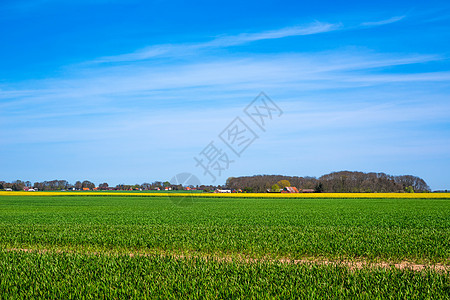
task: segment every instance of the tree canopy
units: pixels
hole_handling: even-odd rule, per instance
[[[275,183],[281,189],[287,186],[293,186],[302,189],[313,189],[317,192],[404,192],[406,187],[411,187],[414,192],[426,192],[431,190],[423,179],[412,175],[405,175],[395,176],[382,173],[378,173],[370,172],[370,173],[346,171],[340,172],[335,172],[324,175],[318,178],[312,177],[282,176],[284,175],[260,175],[241,177],[231,177],[227,179],[226,186],[232,189],[241,189],[250,188],[255,192],[264,192],[272,188]]]

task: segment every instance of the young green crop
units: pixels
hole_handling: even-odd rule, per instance
[[[44,253],[0,252],[0,299],[21,299],[25,298],[42,299],[92,299],[107,298],[164,299],[229,299],[244,298],[265,299],[269,298],[288,299],[321,299],[325,298],[380,299],[447,299],[450,286],[449,273],[434,272],[429,270],[418,272],[409,270],[387,269],[371,269],[351,270],[347,267],[285,264],[275,263],[242,263],[218,261],[203,259],[177,259],[166,257],[87,255],[56,253]]]
[[[196,199],[192,205],[184,207],[177,206],[165,197],[47,197],[5,197],[0,197],[0,247],[5,248],[58,249],[70,249],[82,252],[111,252],[122,253],[143,252],[197,253],[215,255],[279,258],[283,257],[296,258],[311,257],[372,259],[386,261],[401,261],[405,260],[422,263],[449,263],[450,251],[450,200],[428,199],[258,199],[214,198]]]
[[[45,298],[69,299],[126,298],[178,299],[183,298],[356,298],[447,299],[450,287],[448,267],[444,270],[427,269],[420,271],[393,268],[383,269],[367,266],[362,269],[351,269],[349,265],[280,263],[279,258],[319,258],[327,260],[366,261],[375,260],[388,262],[407,261],[428,264],[449,264],[450,200],[440,199],[275,199],[197,198],[187,206],[175,205],[172,199],[164,197],[126,197],[114,196],[80,197],[59,196],[0,197],[0,288],[0,299]]]

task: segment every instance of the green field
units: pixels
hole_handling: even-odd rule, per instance
[[[450,200],[442,199],[280,199],[196,198],[191,205],[176,205],[174,199],[165,197],[73,196],[0,196],[0,275],[0,298],[10,298],[16,295],[59,298],[78,298],[82,294],[89,294],[93,297],[133,295],[137,297],[177,297],[188,294],[191,298],[202,297],[223,298],[252,297],[256,298],[273,297],[289,298],[294,296],[311,298],[329,296],[372,298],[376,296],[406,299],[415,298],[447,298],[450,294],[449,266],[450,262]],[[423,271],[377,267],[377,263],[394,264],[404,261],[425,266]],[[373,263],[360,268],[351,267],[351,262]],[[289,263],[285,260],[308,260],[312,263]],[[316,263],[323,260],[344,263],[334,264]],[[435,265],[441,266],[440,270],[432,269]]]

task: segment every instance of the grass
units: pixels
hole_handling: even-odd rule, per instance
[[[246,297],[263,298],[277,295],[282,298],[335,296],[369,298],[444,298],[450,294],[448,270],[441,272],[430,270],[418,272],[409,270],[365,268],[355,270],[345,266],[323,265],[282,264],[276,262],[279,258],[398,262],[406,261],[423,264],[450,264],[450,199],[358,199],[226,198],[194,198],[192,205],[181,205],[171,197],[79,196],[48,196],[35,194],[31,196],[0,196],[0,274],[7,274],[0,279],[0,298],[28,297],[73,298],[82,295],[103,295],[107,297],[118,297],[128,294],[137,297],[176,298],[182,295],[228,298]],[[22,252],[11,249],[34,249],[42,252]],[[247,264],[242,258],[258,259]],[[129,257],[129,253],[150,255]]]

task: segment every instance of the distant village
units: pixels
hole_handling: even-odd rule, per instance
[[[203,185],[197,186],[190,186],[174,185],[167,182],[159,182],[130,185],[119,184],[113,187],[105,183],[100,184],[97,186],[93,183],[89,181],[79,181],[74,184],[73,185],[64,180],[59,180],[39,182],[32,184],[28,181],[25,182],[18,180],[10,183],[4,181],[0,181],[0,190],[9,191],[25,191],[29,192],[46,191],[132,191],[159,191],[163,192],[180,191],[205,192],[216,193],[249,193],[254,192],[252,187],[238,188],[231,188],[224,186]],[[266,190],[267,193],[312,193],[317,191],[314,189],[307,189],[309,188],[300,189],[296,187],[292,187],[288,181],[284,180],[276,183]]]
[[[85,187],[78,189],[73,187],[66,189],[62,189],[59,191],[147,191],[142,188],[132,188],[126,189],[115,187],[100,188],[98,187],[91,188]],[[186,186],[181,190],[188,191],[213,192],[214,193],[240,193],[247,192],[240,189],[221,189],[217,188],[212,191],[210,190],[204,190],[197,187],[192,187]],[[312,193],[316,191],[313,189],[300,189],[300,190],[295,187],[284,187],[283,189],[271,190],[269,189],[265,192],[270,193]],[[161,188],[157,187],[152,190],[157,191],[176,191],[180,188],[166,187]],[[34,192],[39,191],[38,187],[23,187],[23,191]],[[3,191],[13,191],[13,188],[4,188]]]

